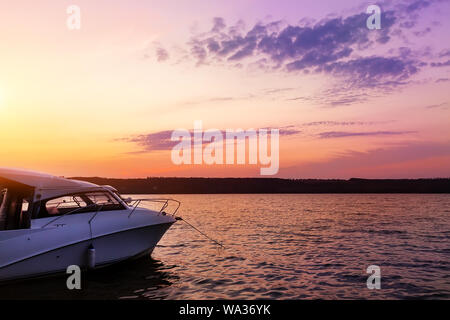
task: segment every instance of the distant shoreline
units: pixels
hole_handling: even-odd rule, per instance
[[[416,179],[366,179],[354,178],[346,180],[338,179],[290,179],[268,178],[173,178],[153,177],[138,179],[122,179],[91,177],[73,177],[72,179],[82,180],[101,185],[110,185],[118,189],[119,193],[128,194],[295,194],[360,193],[428,193],[432,194],[441,193],[450,193],[450,178]]]

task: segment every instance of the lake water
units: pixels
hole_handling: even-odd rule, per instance
[[[450,195],[406,194],[290,194],[282,195],[259,194],[254,195],[169,195],[183,203],[179,215],[213,238],[223,243],[226,249],[220,248],[180,221],[169,230],[154,251],[152,258],[129,262],[84,275],[83,289],[79,292],[67,291],[64,276],[23,282],[0,287],[0,298],[38,298],[121,299],[363,299],[402,299],[413,298],[450,299]],[[368,290],[366,283],[368,276],[366,270],[369,265],[378,265],[381,270],[381,290]]]

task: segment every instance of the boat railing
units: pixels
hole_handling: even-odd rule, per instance
[[[67,215],[73,214],[74,213],[78,211],[87,209],[91,207],[97,207],[97,209],[93,217],[95,217],[99,211],[103,208],[103,205],[99,205],[94,203],[83,207],[79,207],[73,210],[67,212],[56,217],[48,222],[42,226],[40,227],[43,228],[54,222]],[[89,222],[90,225],[92,219]]]
[[[163,215],[170,214],[171,216],[175,216],[175,215],[178,211],[181,205],[181,202],[177,200],[169,198],[164,199],[156,198],[145,198],[141,199],[127,199],[126,201],[132,209],[128,217],[132,217],[131,216],[139,206],[141,202],[149,202],[158,203],[162,204],[162,205],[158,213],[158,215],[163,214]],[[177,206],[174,208],[172,213],[169,213],[165,212],[165,209],[168,208],[171,203],[173,203]]]
[[[128,203],[132,210],[128,216],[129,218],[132,215],[141,202],[148,202],[161,203],[162,205],[157,215],[164,214],[162,215],[170,214],[174,217],[181,205],[181,202],[177,200],[168,198],[169,199],[128,199],[124,202]],[[98,208],[93,216],[89,221],[90,225],[92,221],[95,218],[99,211],[101,211],[103,207],[103,204],[92,203],[86,206],[79,207],[65,213],[56,217],[45,224],[40,228],[43,228],[51,224],[65,216],[75,213],[79,211],[89,209],[92,207]],[[172,203],[177,204],[172,213],[168,213],[164,211]],[[64,201],[62,202],[66,204],[70,202]],[[59,207],[60,203],[56,206]]]

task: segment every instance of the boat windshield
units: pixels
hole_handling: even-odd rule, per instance
[[[38,214],[36,218],[42,218],[68,214],[78,214],[99,211],[106,211],[121,210],[125,209],[121,203],[110,194],[104,191],[95,191],[93,192],[76,193],[47,200],[41,202],[41,206]]]
[[[120,194],[116,191],[113,191],[114,194],[121,200],[126,204],[129,205],[130,201],[130,198],[127,199],[125,198]]]

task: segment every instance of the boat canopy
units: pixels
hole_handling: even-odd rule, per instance
[[[19,169],[4,168],[0,168],[0,187],[7,187],[10,185],[19,185],[23,187],[35,189],[33,201],[51,198],[70,193],[89,191],[103,188],[95,184],[77,180],[68,179],[38,172]]]

